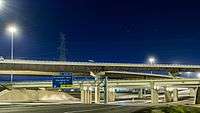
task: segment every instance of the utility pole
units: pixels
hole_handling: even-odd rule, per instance
[[[59,60],[62,61],[66,61],[67,60],[66,55],[67,50],[66,47],[66,34],[62,33],[60,33],[61,42],[59,48],[58,48],[60,56],[59,55]]]

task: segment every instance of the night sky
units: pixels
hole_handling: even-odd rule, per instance
[[[163,0],[156,1],[152,0],[7,0],[6,7],[2,8],[0,12],[0,55],[6,58],[9,58],[10,48],[10,36],[6,32],[6,26],[10,23],[16,23],[20,29],[20,33],[16,34],[15,45],[15,58],[22,59],[56,60],[58,60],[59,56],[58,48],[60,43],[60,32],[67,34],[67,57],[69,61],[84,61],[93,60],[97,62],[119,62],[144,63],[147,57],[153,55],[158,59],[158,63],[196,64],[200,64],[200,8],[199,3],[195,3],[190,1],[170,1],[168,0],[164,2]]]

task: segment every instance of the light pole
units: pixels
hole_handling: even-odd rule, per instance
[[[8,29],[7,29],[10,34],[11,32],[11,54],[10,52],[11,56],[11,60],[13,61],[14,57],[14,35],[17,31],[17,27],[14,25],[8,26]],[[11,72],[10,81],[12,85],[13,79],[13,72]]]
[[[0,0],[0,9],[2,9],[5,5],[5,0]]]
[[[155,64],[156,60],[155,57],[150,57],[149,56],[148,61],[151,65]],[[152,70],[151,73],[152,75]]]

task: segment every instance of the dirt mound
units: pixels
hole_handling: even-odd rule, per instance
[[[0,101],[64,101],[75,102],[80,101],[79,99],[75,98],[72,96],[66,93],[62,92],[54,91],[38,90],[18,90],[15,89],[11,90],[5,90],[1,92],[0,93]]]

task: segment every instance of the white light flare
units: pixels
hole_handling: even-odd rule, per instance
[[[8,25],[7,31],[11,33],[17,33],[18,29],[17,29],[16,25],[10,25],[9,27]]]
[[[155,57],[150,57],[149,56],[148,61],[150,64],[155,64],[156,62],[156,61]]]

